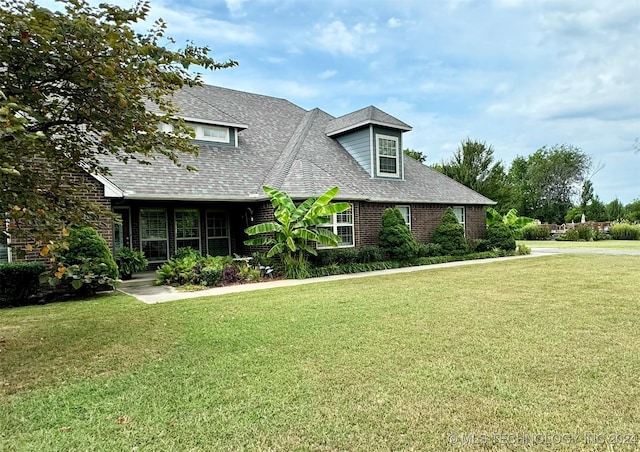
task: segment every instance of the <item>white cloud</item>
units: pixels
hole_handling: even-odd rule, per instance
[[[341,20],[337,20],[325,25],[316,25],[315,30],[319,33],[316,37],[316,43],[324,50],[333,54],[342,54],[350,56],[375,53],[378,48],[376,44],[371,38],[375,35],[376,29],[374,25],[370,24],[359,23],[349,30]]]
[[[401,26],[402,26],[402,22],[400,19],[393,17],[387,21],[388,26],[392,28],[397,28]]]
[[[324,71],[318,75],[318,79],[319,78],[323,80],[326,80],[333,77],[337,74],[337,71],[335,70],[326,70]]]
[[[226,4],[229,11],[232,15],[232,16],[237,17],[245,16],[246,14],[243,10],[243,4],[244,4],[246,0],[226,0]]]

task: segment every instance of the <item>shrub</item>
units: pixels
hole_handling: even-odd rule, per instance
[[[118,275],[118,268],[105,240],[91,227],[80,227],[71,229],[67,240],[68,248],[58,248],[53,252],[54,264],[48,276],[41,277],[41,281],[48,280],[49,284],[54,286],[63,285],[68,290],[73,289],[83,294],[92,294],[101,289],[112,288]]]
[[[200,256],[198,252],[190,248],[181,248],[169,261],[156,270],[157,277],[156,284],[181,285],[189,284],[198,285],[214,286],[224,282],[224,277],[223,270],[228,266],[234,266],[231,256],[210,256],[204,257]]]
[[[148,262],[142,251],[135,251],[127,247],[124,247],[116,252],[114,257],[118,270],[119,274],[122,279],[130,279],[133,273],[143,271],[147,268]]]
[[[570,230],[565,231],[565,233],[559,235],[556,240],[561,241],[577,241],[579,240],[579,236],[578,231],[574,229],[570,229]]]
[[[357,261],[360,263],[366,263],[379,262],[384,260],[384,254],[382,250],[377,246],[370,245],[361,247],[358,251]]]
[[[590,226],[581,224],[575,228],[578,234],[578,239],[580,240],[591,241],[593,238],[594,234],[593,230]]]
[[[486,233],[486,238],[490,249],[496,248],[508,251],[512,251],[516,249],[516,242],[512,232],[507,225],[498,223],[488,226]]]
[[[550,239],[551,235],[549,228],[541,225],[532,224],[525,227],[521,230],[521,238],[524,240],[546,240]]]
[[[623,222],[618,222],[620,223],[615,223],[610,226],[609,232],[614,240],[640,240],[640,225]]]
[[[524,244],[518,244],[516,254],[519,255],[526,255],[531,254],[531,248]]]
[[[443,214],[440,225],[435,229],[432,239],[432,243],[436,244],[441,246],[443,254],[450,255],[459,255],[467,253],[467,244],[464,233],[464,228],[458,221],[453,209],[449,208]]]
[[[43,263],[27,262],[12,263],[0,264],[0,307],[15,306],[25,305],[29,303],[29,298],[38,293],[40,287],[39,282],[39,278],[42,273],[46,271],[46,267]]]
[[[599,229],[594,229],[593,241],[598,241],[607,240],[611,239],[610,235]]]
[[[397,208],[390,208],[385,210],[382,217],[382,226],[378,236],[378,244],[391,260],[409,260],[415,257],[417,252],[417,244],[408,226],[407,226],[401,213]]]
[[[417,253],[416,257],[421,258],[428,257],[441,256],[443,253],[442,246],[434,243],[427,244],[418,244]]]
[[[222,276],[223,268],[220,266],[204,266],[201,271],[201,279],[200,284],[206,286],[216,286],[222,284]]]
[[[491,249],[488,239],[476,239],[468,241],[468,253],[474,253],[490,251]]]

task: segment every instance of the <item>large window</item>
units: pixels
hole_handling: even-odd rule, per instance
[[[228,219],[226,213],[221,211],[207,211],[206,216],[207,242],[207,251],[210,256],[225,256],[230,254],[230,239],[228,223]]]
[[[465,208],[460,206],[457,206],[452,208],[460,224],[465,228],[465,232],[466,232],[465,223]]]
[[[326,223],[323,223],[320,227],[330,230],[340,237],[340,241],[337,247],[350,247],[354,246],[354,232],[353,211],[352,207],[346,211],[341,213],[335,214],[328,218]],[[318,248],[330,248],[320,245],[318,245]]]
[[[380,176],[399,176],[399,141],[397,137],[382,135],[376,135],[377,147],[377,174]]]
[[[409,205],[397,205],[396,207],[401,213],[405,222],[405,223],[409,228],[411,231],[411,210]]]
[[[168,260],[168,243],[167,214],[166,209],[153,208],[147,209],[140,209],[140,235],[142,250],[147,258],[151,262],[161,262]]]
[[[180,248],[190,247],[200,252],[200,220],[199,211],[195,209],[180,209],[175,211],[175,226],[176,250]]]

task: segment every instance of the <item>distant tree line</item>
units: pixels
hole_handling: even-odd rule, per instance
[[[493,147],[485,142],[468,138],[463,141],[450,159],[431,165],[435,169],[496,202],[495,209],[502,215],[515,208],[519,215],[534,218],[547,223],[581,222],[583,214],[587,221],[612,221],[619,220],[640,221],[640,197],[625,206],[616,198],[607,204],[603,203],[595,192],[590,176],[592,172],[592,158],[576,146],[566,144],[543,147],[528,156],[518,156],[511,163],[507,170],[502,162],[495,159]],[[406,154],[424,163],[427,157],[419,151],[407,149]]]

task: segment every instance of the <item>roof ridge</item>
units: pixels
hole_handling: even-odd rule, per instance
[[[269,172],[264,179],[263,184],[275,188],[280,188],[292,166],[301,147],[317,115],[319,110],[316,108],[306,112],[296,128],[284,149],[276,161],[273,167]]]

